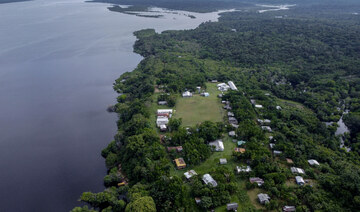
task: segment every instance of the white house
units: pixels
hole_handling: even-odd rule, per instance
[[[320,165],[317,160],[311,159],[309,161],[308,159],[308,163],[312,166],[315,166],[313,165],[319,166]]]
[[[203,175],[202,179],[204,183],[208,185],[209,184],[213,186],[214,187],[218,186],[217,185],[217,182],[212,178],[210,174],[206,174],[204,175]]]
[[[170,120],[166,117],[160,116],[158,117],[157,118],[157,119],[156,123],[159,128],[161,125],[167,125],[169,121]]]
[[[230,137],[234,137],[236,135],[235,131],[231,131],[228,133]]]
[[[262,130],[270,132],[272,132],[272,131],[271,127],[267,126],[261,126]]]
[[[297,184],[301,186],[305,184],[305,182],[303,178],[303,177],[300,176],[296,176],[295,179]]]
[[[266,204],[269,203],[270,199],[271,198],[267,195],[269,194],[260,193],[259,195],[258,193],[258,198],[260,203],[262,204]]]
[[[227,159],[225,158],[220,158],[219,162],[220,160],[220,164],[223,164],[221,165],[226,164],[227,164]]]
[[[192,93],[188,91],[184,91],[186,92],[182,93],[182,97],[192,97]]]
[[[213,150],[218,151],[224,151],[224,145],[222,140],[215,140],[217,141],[209,142],[210,147],[211,146],[213,146],[216,148]]]
[[[283,209],[284,212],[295,212],[296,210],[295,206],[284,206]]]
[[[172,114],[173,113],[173,109],[158,109],[157,112],[157,114]]]
[[[229,81],[228,84],[232,90],[238,91],[237,87],[235,85],[232,81]]]
[[[259,104],[255,105],[255,109],[256,108],[260,109],[264,107],[261,105],[257,105]]]
[[[250,183],[256,183],[259,185],[257,186],[262,186],[264,184],[264,180],[258,177],[253,177],[249,178]]]
[[[231,87],[229,86],[225,83],[221,83],[217,85],[218,89],[218,90],[222,91],[226,91]]]
[[[184,173],[184,174],[187,179],[189,179],[194,176],[198,174],[193,170],[190,170]]]
[[[277,111],[278,110],[281,110],[282,109],[281,106],[276,106]]]
[[[295,167],[291,167],[291,172],[295,174],[305,174],[305,171],[303,169]]]
[[[248,166],[245,167],[241,166],[243,167],[237,166],[236,165],[236,170],[238,174],[242,172],[247,172],[247,173],[253,170],[250,168],[252,167]]]
[[[160,125],[159,127],[161,131],[166,131],[167,128],[166,125]]]

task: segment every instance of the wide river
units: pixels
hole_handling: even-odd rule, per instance
[[[124,72],[133,70],[142,58],[131,51],[136,38],[131,34],[135,31],[146,28],[154,28],[159,32],[170,29],[187,29],[194,28],[202,22],[210,20],[216,21],[219,13],[193,14],[198,18],[192,19],[182,13],[165,12],[163,18],[147,18],[107,11],[108,4],[86,3],[81,0],[34,0],[36,1],[5,4],[0,4],[0,211],[67,211],[79,204],[78,199],[82,192],[87,191],[98,192],[103,190],[103,181],[106,171],[100,152],[112,139],[116,131],[116,115],[105,112],[107,107],[115,102],[116,95],[112,89],[112,82]]]

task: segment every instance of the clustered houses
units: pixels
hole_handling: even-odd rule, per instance
[[[157,118],[156,123],[158,128],[159,127],[161,131],[166,131],[168,122],[169,122],[169,118],[171,118],[173,111],[172,109],[158,109],[157,112]]]

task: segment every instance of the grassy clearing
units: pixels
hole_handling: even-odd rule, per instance
[[[292,101],[290,100],[280,99],[281,103],[283,103],[285,106],[294,107],[298,109],[302,109],[301,110],[306,108],[304,105],[298,102]]]
[[[261,210],[265,209],[265,207],[259,203],[257,195],[259,195],[257,194],[264,192],[260,189],[258,188],[254,188],[256,189],[248,190],[247,193],[253,206],[255,206],[256,209]]]
[[[237,164],[232,156],[232,151],[233,153],[235,146],[236,148],[236,143],[232,142],[232,141],[229,137],[225,137],[223,140],[224,144],[224,151],[222,152],[214,152],[209,158],[199,165],[195,166],[187,166],[187,168],[186,169],[178,170],[174,168],[171,173],[171,175],[175,175],[180,177],[184,175],[182,174],[187,171],[192,169],[196,171],[199,175],[207,173],[218,166],[224,166],[230,169],[230,170],[234,170],[234,169],[236,165]],[[227,160],[227,164],[225,165],[220,165],[219,163],[219,159],[221,158],[226,158]]]
[[[192,97],[188,98],[178,98],[176,105],[176,109],[175,118],[182,118],[183,126],[193,126],[199,123],[206,121],[220,122],[224,120],[223,119],[225,113],[222,109],[221,103],[217,95],[221,93],[221,92],[217,90],[216,84],[212,83],[206,83],[207,87],[206,91],[211,95],[208,97],[204,97],[197,94]]]
[[[231,201],[229,202],[234,202],[238,203],[239,206],[237,210],[238,212],[242,212],[253,211],[254,207],[250,201],[250,199],[247,194],[245,186],[245,181],[243,180],[237,179],[236,183],[237,183],[238,188],[236,193],[235,194],[231,196]],[[215,212],[223,212],[227,211],[226,206],[227,205],[225,205],[215,208]]]

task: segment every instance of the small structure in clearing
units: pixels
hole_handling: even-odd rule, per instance
[[[220,158],[220,164],[222,165],[227,164],[227,159],[225,158]]]
[[[228,133],[230,137],[232,137],[236,136],[236,135],[235,131],[231,131]]]
[[[260,203],[262,204],[266,204],[269,203],[270,199],[269,195],[267,194],[261,193],[257,195]]]
[[[186,164],[183,158],[178,158],[174,160],[176,164],[177,168],[177,169],[181,169],[186,168]]]
[[[188,91],[184,91],[186,92],[182,93],[182,97],[191,97],[194,95],[190,92]]]
[[[189,179],[194,176],[198,174],[193,170],[189,170],[189,171],[184,173],[185,177],[188,179]]]
[[[220,139],[209,143],[209,145],[214,147],[214,151],[224,151],[224,145],[222,140]]]
[[[227,206],[227,210],[229,211],[234,210],[232,211],[237,211],[238,205],[238,203],[228,203]]]

